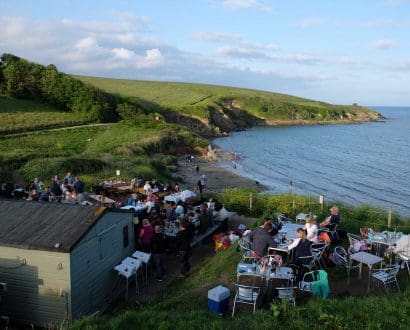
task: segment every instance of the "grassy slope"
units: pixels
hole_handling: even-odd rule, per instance
[[[233,246],[228,250],[207,260],[190,274],[186,279],[175,281],[169,285],[164,298],[147,306],[138,304],[131,306],[128,311],[110,319],[101,317],[84,319],[74,323],[72,329],[136,329],[177,329],[181,328],[188,329],[385,329],[406,329],[410,318],[407,312],[410,305],[410,291],[408,290],[400,294],[390,294],[386,296],[372,296],[360,298],[354,297],[338,300],[330,300],[310,299],[307,304],[293,308],[285,308],[280,305],[275,305],[273,309],[261,310],[253,314],[249,312],[243,312],[232,318],[229,315],[222,317],[207,311],[207,290],[218,284],[232,285],[235,280],[235,267],[241,256]]]
[[[41,132],[31,135],[25,135],[1,139],[0,148],[0,180],[6,180],[10,178],[11,171],[18,169],[26,180],[31,180],[37,176],[47,180],[53,173],[64,174],[68,169],[72,169],[74,173],[82,175],[89,183],[95,179],[113,177],[116,169],[120,169],[123,176],[129,178],[136,176],[153,177],[167,177],[164,168],[172,158],[156,155],[166,151],[171,145],[180,143],[194,146],[200,142],[195,136],[174,125],[161,122],[157,122],[142,116],[140,123],[122,122],[102,127],[79,128],[66,131]]]
[[[0,128],[0,134],[8,134],[29,131],[34,131],[40,129],[62,127],[78,125],[89,122],[81,114],[62,111],[50,105],[30,100],[26,100],[16,99],[0,95],[0,121],[2,124]]]
[[[209,114],[206,107],[218,105],[224,100],[234,100],[237,105],[244,109],[253,116],[270,120],[284,120],[301,119],[318,121],[340,119],[344,112],[357,113],[359,109],[368,112],[364,108],[352,106],[336,106],[325,103],[283,94],[246,89],[200,84],[160,82],[114,79],[78,76],[79,79],[109,92],[136,98],[143,102],[147,101],[157,106],[181,111],[189,115],[193,114],[203,118],[208,118]]]

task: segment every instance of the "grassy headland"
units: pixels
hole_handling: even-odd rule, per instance
[[[82,81],[110,93],[128,97],[136,102],[147,111],[162,113],[167,120],[185,125],[204,136],[215,136],[252,126],[261,125],[287,125],[370,121],[380,119],[380,114],[371,110],[356,105],[346,106],[340,106],[283,94],[246,89],[200,84],[127,80],[77,76]]]

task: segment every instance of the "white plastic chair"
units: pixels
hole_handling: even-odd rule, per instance
[[[253,305],[253,312],[255,312],[256,308],[257,301],[260,291],[260,287],[242,285],[240,284],[235,284],[236,286],[236,292],[234,300],[232,315],[233,316],[234,316],[236,304],[238,303],[247,304]]]
[[[381,282],[383,285],[385,289],[386,293],[388,293],[388,285],[391,284],[395,284],[397,288],[397,289],[400,293],[400,288],[397,281],[397,274],[399,270],[399,265],[394,265],[396,266],[384,268],[372,270],[371,276],[371,280],[375,280]]]
[[[132,257],[140,260],[145,266],[145,284],[147,284],[148,278],[148,265],[151,258],[151,253],[147,253],[140,251],[135,251],[132,255]]]

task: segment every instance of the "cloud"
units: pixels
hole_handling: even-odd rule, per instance
[[[379,20],[375,20],[364,22],[363,26],[367,28],[402,28],[409,27],[410,25],[410,19],[405,19],[401,20],[397,19],[398,20],[385,19],[381,19]]]
[[[237,34],[226,33],[220,32],[198,32],[192,36],[193,39],[201,41],[212,42],[225,42],[236,41],[240,42],[244,41],[244,39],[241,35]]]
[[[225,45],[227,46],[222,46],[217,48],[215,52],[216,52],[217,55],[226,56],[234,58],[243,58],[251,60],[262,59],[269,60],[271,57],[263,51],[256,49],[258,48],[251,47],[247,47],[235,46]]]
[[[325,23],[325,19],[324,18],[316,17],[312,17],[308,18],[305,18],[299,22],[298,22],[297,26],[301,28],[308,28],[321,26]]]
[[[260,11],[269,12],[270,12],[272,8],[268,5],[264,4],[262,1],[254,0],[220,0],[224,7],[225,7],[232,10],[251,9],[255,9]]]
[[[371,47],[380,50],[385,50],[393,48],[398,45],[397,44],[394,40],[388,39],[381,39],[374,41],[371,45]]]

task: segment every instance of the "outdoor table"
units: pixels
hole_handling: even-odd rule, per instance
[[[239,277],[241,275],[251,275],[260,277],[264,277],[265,274],[260,272],[260,270],[257,264],[249,264],[240,262],[237,266],[237,277]]]
[[[165,203],[169,203],[173,202],[178,203],[181,199],[181,193],[175,193],[177,194],[172,194],[164,197],[164,201]]]
[[[368,239],[368,242],[373,245],[376,245],[376,254],[380,256],[380,247],[381,245],[385,245],[389,247],[396,245],[397,242],[400,238],[402,234],[388,231],[386,231],[379,234],[380,235],[375,235],[372,239]]]
[[[100,195],[98,195],[90,194],[89,197],[90,198],[95,200],[99,202],[104,202],[104,204],[114,204],[115,202],[115,201],[107,197]]]
[[[310,215],[305,213],[304,213],[300,213],[296,215],[296,221],[304,221],[307,215]],[[315,220],[317,219],[317,215],[313,215],[313,216]]]
[[[127,210],[134,209],[135,211],[136,212],[141,211],[147,208],[147,206],[143,204],[139,204],[135,205],[127,205],[120,208],[120,209]]]
[[[361,279],[362,265],[362,264],[366,264],[367,265],[369,269],[369,273],[367,291],[368,293],[370,290],[371,271],[374,264],[381,263],[383,259],[375,255],[371,254],[367,252],[359,252],[351,255],[350,259],[351,261],[353,260],[359,262],[359,279]]]

